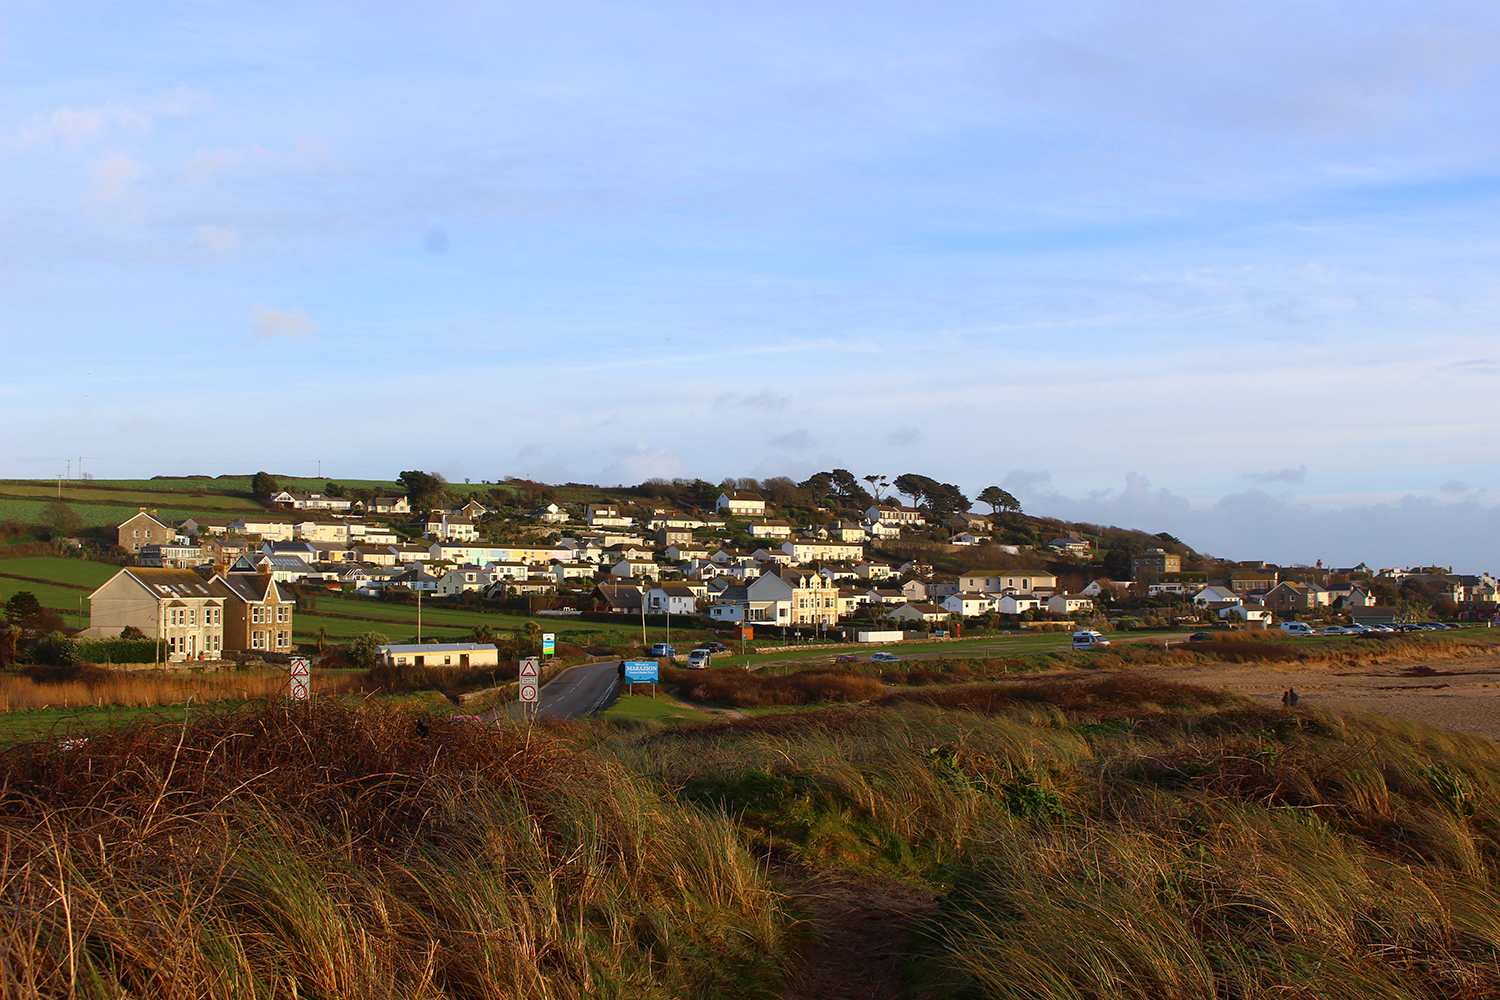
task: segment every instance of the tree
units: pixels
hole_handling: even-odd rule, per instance
[[[44,610],[40,602],[31,591],[18,591],[5,602],[6,619],[10,624],[18,626],[24,629],[35,628],[42,618]]]
[[[54,541],[68,536],[75,532],[82,524],[81,518],[63,500],[55,499],[48,503],[44,509],[41,522],[48,530],[49,538]]]
[[[373,632],[366,632],[352,642],[345,653],[345,658],[353,665],[357,667],[369,668],[375,665],[378,654],[378,647],[388,644],[389,640],[384,634]]]
[[[928,477],[912,473],[908,473],[897,477],[892,484],[895,490],[910,499],[912,506],[920,506],[925,500],[930,490],[938,486],[937,482]]]
[[[255,474],[251,481],[251,492],[256,496],[263,499],[268,499],[281,491],[277,480],[265,471],[260,471]]]
[[[447,482],[440,474],[412,470],[402,472],[398,479],[406,488],[409,502],[413,512],[429,510],[447,495]]]
[[[979,493],[977,499],[991,507],[992,515],[999,515],[1002,511],[1008,514],[1019,514],[1022,508],[1018,500],[1007,491],[997,486],[989,486]]]
[[[833,469],[830,474],[830,481],[833,494],[840,502],[849,505],[863,506],[871,501],[871,495],[859,483],[856,477],[846,469]]]
[[[1122,581],[1130,579],[1132,574],[1132,561],[1137,553],[1136,545],[1124,540],[1120,540],[1111,544],[1104,554],[1103,563],[1103,570],[1109,579]]]
[[[863,480],[871,484],[871,489],[876,503],[881,502],[881,491],[887,487],[888,483],[887,477],[882,475],[866,475]]]
[[[335,497],[342,498],[347,495],[344,487],[339,483],[332,481],[327,481],[323,489],[324,494],[330,497]]]

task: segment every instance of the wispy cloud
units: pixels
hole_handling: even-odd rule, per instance
[[[292,312],[287,312],[264,305],[260,305],[255,310],[252,322],[254,333],[254,341],[259,342],[281,338],[299,340],[312,340],[321,329],[321,325],[300,308]]]
[[[185,116],[210,102],[206,95],[181,87],[146,103],[116,102],[76,109],[68,106],[32,116],[21,129],[16,141],[21,148],[56,146],[75,148],[93,142],[139,137],[154,130],[158,118],[169,116]]]
[[[192,235],[192,242],[216,255],[223,255],[235,248],[240,240],[237,228],[231,225],[222,225],[206,224],[198,227]]]
[[[813,447],[814,441],[811,435],[805,430],[797,430],[782,434],[771,439],[770,443],[773,447],[797,450],[803,450]]]
[[[789,401],[788,397],[776,393],[768,388],[759,393],[751,396],[733,392],[723,393],[716,397],[713,404],[717,408],[742,408],[769,411],[783,410]]]
[[[1298,467],[1278,470],[1245,473],[1242,478],[1248,481],[1260,484],[1285,483],[1290,484],[1300,484],[1305,482],[1307,474],[1307,466],[1304,464]]]

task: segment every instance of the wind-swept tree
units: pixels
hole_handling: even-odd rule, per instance
[[[1002,512],[1009,514],[1019,514],[1022,508],[1018,500],[1007,491],[997,486],[988,486],[976,498],[981,502],[988,504],[991,508],[992,515],[997,515]]]
[[[439,503],[447,495],[447,482],[441,475],[414,470],[402,472],[398,479],[406,488],[409,502],[413,512],[428,510]]]

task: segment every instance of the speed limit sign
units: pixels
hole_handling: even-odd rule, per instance
[[[302,657],[295,657],[290,660],[289,683],[289,696],[292,700],[301,701],[308,700],[310,693],[310,659]]]
[[[519,700],[525,704],[533,704],[539,701],[539,660],[533,657],[521,660],[519,670]]]

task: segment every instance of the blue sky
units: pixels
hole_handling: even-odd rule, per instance
[[[1283,3],[815,4],[233,4],[204,1],[147,6],[9,2],[0,14],[0,348],[0,477],[52,477],[77,455],[97,477],[254,471],[380,478],[417,466],[461,478],[635,483],[650,476],[921,472],[971,489],[1004,483],[1033,511],[1169,532],[1219,556],[1340,564],[1438,562],[1468,571],[1500,569],[1497,306],[1500,302],[1500,12],[1478,4]]]

